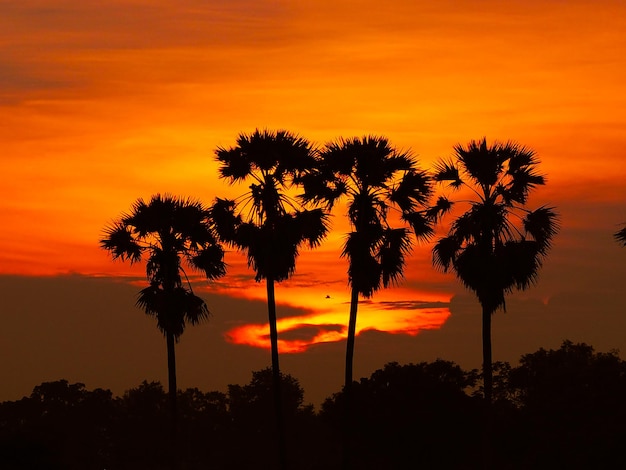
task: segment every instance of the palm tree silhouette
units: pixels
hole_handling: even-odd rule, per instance
[[[321,152],[315,171],[303,176],[302,181],[305,190],[302,197],[307,202],[325,205],[327,210],[331,210],[339,198],[347,197],[347,214],[351,229],[346,238],[341,256],[348,259],[348,281],[351,288],[351,295],[345,363],[343,468],[351,468],[352,407],[351,402],[351,391],[353,380],[353,363],[359,295],[370,299],[377,290],[397,282],[402,277],[406,257],[412,248],[411,231],[408,227],[393,227],[392,224],[402,221],[408,223],[417,239],[428,239],[433,233],[432,220],[429,215],[428,201],[432,192],[430,177],[423,171],[417,168],[416,161],[407,153],[400,152],[391,146],[386,138],[373,136],[358,138],[342,139],[327,144]]]
[[[625,227],[620,230],[614,233],[614,237],[618,243],[622,244],[622,246],[626,247],[626,227]]]
[[[275,289],[275,283],[288,279],[295,272],[296,260],[301,246],[306,243],[311,248],[318,246],[328,231],[327,216],[321,209],[305,210],[289,194],[303,174],[311,169],[315,163],[314,151],[308,140],[284,130],[272,131],[258,129],[250,134],[240,134],[234,147],[216,149],[216,158],[221,165],[219,170],[221,178],[226,178],[232,183],[252,180],[248,191],[236,200],[217,198],[210,210],[221,240],[247,253],[248,264],[256,273],[255,279],[258,283],[265,278],[269,319],[274,401],[277,426],[280,464],[283,469],[286,465],[284,428],[280,390],[280,376]]]
[[[417,168],[416,161],[407,153],[400,152],[391,146],[385,137],[367,136],[361,138],[342,139],[327,144],[321,153],[315,172],[304,175],[301,179],[305,190],[302,197],[306,202],[321,203],[330,211],[336,202],[344,196],[348,198],[347,214],[352,231],[347,235],[341,255],[349,261],[348,280],[351,290],[351,297],[345,369],[345,386],[349,387],[353,380],[353,358],[359,295],[369,299],[376,291],[399,281],[403,274],[406,256],[411,250],[411,230],[405,227],[392,227],[392,223],[402,221],[408,223],[417,239],[427,239],[434,233],[427,203],[432,193],[430,177],[423,171]],[[395,210],[395,214],[390,214],[390,210]]]
[[[182,265],[183,259],[191,267],[200,271],[211,281],[225,275],[224,251],[217,241],[207,211],[200,202],[157,194],[147,203],[140,198],[133,204],[130,213],[123,215],[105,229],[104,237],[100,242],[102,248],[110,252],[113,258],[132,263],[139,262],[146,255],[146,268],[149,285],[140,291],[136,304],[148,314],[156,318],[158,329],[166,336],[168,367],[168,391],[172,423],[173,451],[175,456],[177,418],[176,401],[177,392],[176,377],[175,344],[182,334],[187,323],[194,325],[207,318],[209,311],[204,300],[195,295]]]
[[[454,190],[467,189],[470,208],[452,223],[447,236],[439,239],[433,249],[433,264],[446,273],[451,267],[465,286],[475,292],[482,307],[483,370],[485,403],[489,406],[492,400],[493,383],[492,368],[491,315],[499,308],[505,308],[505,294],[517,289],[524,290],[535,283],[544,258],[558,229],[558,218],[553,208],[544,206],[532,211],[525,208],[530,191],[537,186],[545,184],[544,176],[537,173],[536,167],[539,162],[532,150],[511,142],[487,144],[485,137],[479,141],[471,141],[466,147],[455,145],[453,160],[441,161],[435,167],[435,179],[440,182],[448,182],[448,186]],[[450,209],[452,202],[442,196],[439,205],[439,215]]]

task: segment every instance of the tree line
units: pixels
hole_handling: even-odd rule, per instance
[[[198,201],[167,195],[155,195],[147,202],[140,199],[120,219],[106,228],[100,245],[116,259],[146,263],[148,286],[140,292],[137,305],[155,319],[167,342],[171,469],[176,467],[179,453],[175,347],[187,323],[194,324],[206,317],[208,308],[202,299],[194,294],[183,263],[204,273],[212,281],[226,274],[225,246],[244,252],[257,282],[265,281],[270,334],[276,452],[279,457],[277,468],[288,469],[285,425],[279,360],[275,284],[289,278],[294,273],[301,248],[317,248],[330,230],[329,217],[339,201],[344,201],[349,227],[341,254],[348,262],[347,280],[351,290],[346,353],[343,407],[342,468],[352,468],[355,456],[353,446],[358,420],[351,396],[354,384],[352,368],[359,298],[370,298],[379,290],[401,281],[413,244],[432,240],[437,226],[454,214],[446,235],[435,241],[432,252],[434,268],[454,272],[463,285],[474,292],[482,306],[484,421],[490,424],[493,383],[491,340],[491,314],[506,307],[505,296],[514,290],[524,290],[534,283],[560,225],[554,207],[528,208],[529,194],[546,180],[538,170],[539,161],[532,150],[513,142],[487,142],[486,138],[454,147],[452,158],[440,160],[431,170],[423,170],[411,153],[395,149],[385,137],[369,136],[339,139],[320,147],[289,131],[257,130],[250,134],[240,133],[234,146],[215,149],[220,177],[231,184],[247,183],[247,191],[236,199],[216,198],[209,207]],[[492,425],[484,425],[483,452],[486,467],[491,456]]]
[[[497,469],[609,468],[622,457],[626,414],[626,364],[615,351],[600,353],[587,344],[564,341],[559,349],[542,349],[522,356],[517,367],[500,361],[493,364],[492,425],[499,431],[493,435],[492,462]],[[0,464],[6,470],[43,469],[84,470],[169,469],[168,396],[159,382],[145,382],[115,398],[109,389],[87,389],[84,384],[62,380],[40,384],[21,400],[0,403]],[[352,437],[352,464],[359,469],[451,468],[484,469],[480,442],[484,419],[484,384],[479,370],[464,370],[453,362],[440,360],[411,364],[391,363],[354,383],[350,392],[356,421]],[[204,392],[194,388],[178,391],[179,431],[179,469],[275,469],[280,464],[274,451],[273,374],[269,368],[252,373],[251,381],[244,385],[229,385],[226,392]],[[318,411],[304,401],[304,391],[294,376],[280,374],[283,418],[291,431],[286,435],[286,463],[293,469],[341,469],[345,388],[327,398]]]

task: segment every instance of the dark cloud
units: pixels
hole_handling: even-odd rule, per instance
[[[280,334],[280,339],[287,341],[311,341],[319,334],[325,332],[340,332],[346,329],[346,325],[330,324],[322,324],[318,325],[306,324],[302,324],[294,328]]]
[[[446,308],[450,306],[450,302],[433,302],[414,300],[416,301],[387,301],[375,302],[381,309],[388,310],[400,309],[411,310],[423,309],[432,308]]]

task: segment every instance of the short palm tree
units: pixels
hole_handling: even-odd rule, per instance
[[[553,207],[542,206],[532,211],[526,208],[529,193],[538,186],[545,184],[544,176],[538,173],[536,168],[539,162],[532,150],[511,142],[487,144],[486,138],[478,141],[472,141],[465,147],[458,145],[454,147],[454,159],[440,162],[435,167],[435,179],[456,191],[465,188],[470,197],[468,210],[460,215],[451,225],[447,236],[439,239],[433,249],[433,264],[445,272],[452,269],[465,286],[475,292],[482,307],[483,369],[485,402],[489,405],[492,399],[493,380],[492,373],[491,317],[498,308],[505,308],[505,294],[517,289],[525,290],[537,280],[538,272],[551,245],[551,241],[558,229],[558,219]],[[449,209],[451,205],[449,201],[441,206]]]
[[[136,304],[148,314],[156,318],[158,328],[166,338],[168,363],[168,383],[172,422],[172,434],[176,434],[176,373],[175,346],[183,332],[187,323],[194,325],[208,316],[209,312],[204,300],[194,294],[182,265],[183,259],[191,267],[200,271],[211,281],[225,274],[224,252],[215,236],[208,212],[200,202],[157,194],[147,202],[139,198],[133,205],[129,214],[125,214],[105,229],[104,237],[100,242],[102,248],[110,252],[113,258],[134,263],[146,258],[146,268],[149,285],[140,291]]]
[[[313,248],[318,246],[328,231],[327,216],[321,209],[305,210],[289,195],[299,178],[315,164],[314,151],[308,140],[284,130],[275,131],[257,130],[250,134],[240,134],[234,147],[216,149],[216,157],[220,164],[219,175],[233,183],[251,180],[248,191],[237,200],[217,199],[211,210],[220,238],[225,242],[245,252],[248,259],[248,264],[256,273],[256,281],[265,280],[266,284],[273,379],[274,403],[277,423],[280,465],[285,466],[285,440],[280,391],[280,376],[275,288],[275,283],[288,279],[295,271],[297,257],[303,244]]]
[[[625,227],[615,233],[614,236],[618,243],[619,243],[626,247],[626,227]]]

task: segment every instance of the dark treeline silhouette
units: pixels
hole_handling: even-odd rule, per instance
[[[616,352],[600,353],[587,344],[564,341],[559,349],[542,349],[522,356],[517,366],[496,361],[493,367],[493,423],[494,429],[493,466],[506,469],[605,468],[622,458],[622,445],[626,436],[626,364]],[[38,384],[27,398],[0,403],[0,461],[3,469],[168,469],[167,454],[168,397],[160,382],[144,382],[116,398],[106,389],[89,390],[82,384],[62,380]],[[484,388],[479,370],[466,371],[450,361],[441,360],[403,365],[391,363],[353,384],[350,392],[355,413],[353,464],[358,469],[448,468],[453,469],[482,469],[481,432]],[[272,372],[269,368],[253,373],[249,384],[228,386],[227,392],[203,392],[194,388],[178,391],[180,469],[274,469],[279,465],[273,447],[275,439],[273,413]],[[293,376],[281,374],[282,413],[290,431],[287,436],[288,462],[293,469],[338,469],[341,465],[341,443],[344,391],[340,391],[325,400],[319,411],[304,403],[304,391]]]

